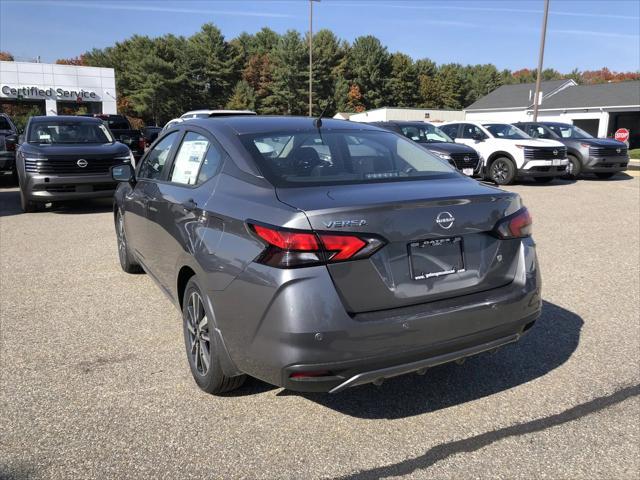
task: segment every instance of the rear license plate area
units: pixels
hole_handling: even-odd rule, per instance
[[[444,239],[424,240],[410,243],[408,246],[410,273],[412,279],[417,281],[434,278],[461,272],[465,271],[463,253],[463,242],[461,237],[453,237]]]

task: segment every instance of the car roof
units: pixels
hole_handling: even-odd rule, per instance
[[[202,119],[193,119],[189,120],[189,125],[197,125],[207,129],[215,130],[220,126],[226,126],[230,128],[237,134],[241,135],[246,134],[269,133],[274,133],[286,131],[312,131],[317,130],[315,123],[316,118],[310,117],[276,116],[259,116],[235,116],[217,117]],[[364,123],[353,122],[328,118],[322,118],[322,123],[321,130],[344,130],[361,131],[365,130],[376,131],[383,131],[378,127]]]
[[[201,114],[207,114],[213,116],[218,115],[222,116],[231,115],[257,115],[256,112],[249,110],[236,110],[214,109],[202,109],[196,110],[189,111],[181,115],[180,118],[182,118],[188,115]]]
[[[56,115],[54,116],[51,115],[47,116],[35,116],[31,117],[31,122],[49,122],[53,120],[62,121],[72,121],[78,123],[102,123],[102,120],[100,118],[80,116],[70,115]]]

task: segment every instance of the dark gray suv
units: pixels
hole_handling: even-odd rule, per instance
[[[628,150],[626,144],[612,139],[596,138],[578,127],[571,124],[552,122],[523,122],[514,124],[533,138],[556,140],[566,145],[569,162],[567,170],[567,177],[576,179],[581,173],[594,173],[597,177],[605,179],[610,178],[618,172],[626,171],[629,160]]]
[[[20,189],[21,205],[25,212],[35,211],[39,206],[50,202],[112,196],[116,186],[109,172],[110,167],[130,161],[132,156],[128,147],[115,141],[109,130],[100,119],[77,116],[38,116],[30,118],[16,155],[16,164]]]
[[[111,168],[114,179],[122,182],[115,193],[114,214],[120,263],[125,272],[147,271],[182,312],[187,360],[196,383],[210,394],[239,388],[247,374],[292,390],[334,392],[410,372],[423,373],[428,367],[474,355],[518,340],[533,324],[541,309],[541,282],[531,230],[531,218],[518,195],[477,183],[405,137],[365,124],[304,118],[255,116],[191,120],[170,128],[159,137],[135,170],[128,164]]]

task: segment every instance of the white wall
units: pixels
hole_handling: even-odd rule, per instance
[[[360,113],[353,114],[349,117],[349,121],[362,122],[393,121],[391,120],[402,121],[417,121],[440,122],[458,120],[464,120],[464,112],[453,110],[419,109],[405,108],[390,108],[384,108],[376,109]]]
[[[24,62],[10,62],[0,61],[0,98],[16,98],[16,96],[2,92],[2,87],[7,86],[11,88],[34,87],[44,90],[53,89],[54,96],[25,96],[24,99],[45,100],[46,115],[57,115],[56,101],[75,101],[75,98],[61,97],[55,94],[56,89],[61,89],[67,91],[75,91],[82,90],[95,92],[96,99],[84,98],[86,102],[102,102],[102,113],[117,114],[116,100],[117,96],[115,82],[115,69],[107,68],[90,67]]]

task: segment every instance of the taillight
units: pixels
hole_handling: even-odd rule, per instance
[[[532,218],[527,209],[523,207],[515,213],[504,218],[498,222],[494,228],[495,234],[500,238],[505,239],[527,237],[531,235],[532,231]]]
[[[291,230],[249,223],[250,227],[257,236],[266,243],[267,247],[257,260],[258,262],[279,268],[291,268],[360,259],[368,257],[380,248],[384,243],[381,239],[369,236]]]
[[[15,141],[11,140],[6,140],[5,143],[6,151],[15,151],[16,149],[16,145]]]
[[[139,137],[138,144],[138,146],[139,150],[144,151],[146,147],[146,142],[144,138],[145,137]]]

